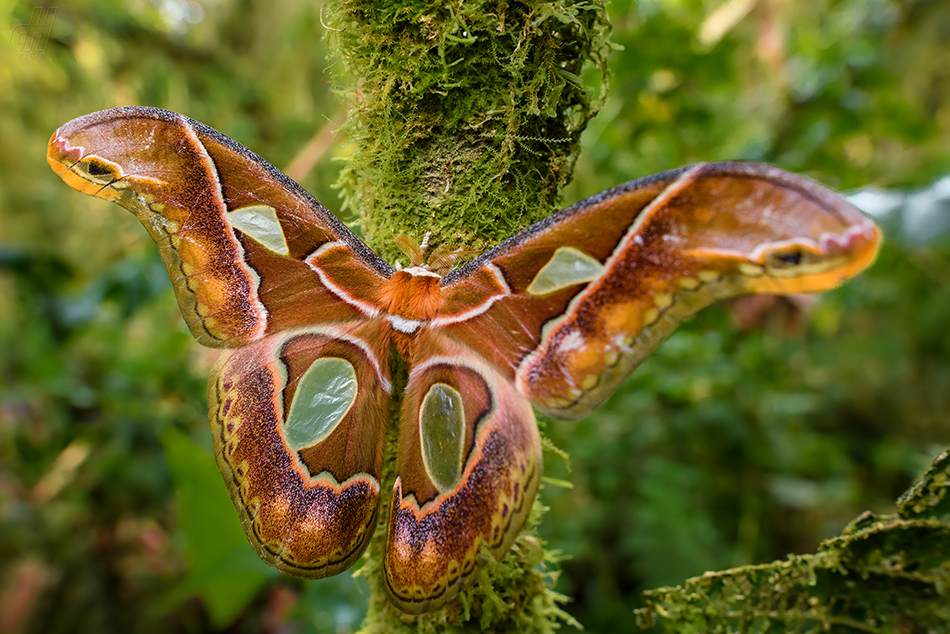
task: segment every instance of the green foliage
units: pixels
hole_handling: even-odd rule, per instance
[[[181,561],[165,556],[170,544],[166,525],[171,519],[166,502],[171,485],[157,434],[175,424],[196,428],[204,425],[203,407],[187,408],[183,404],[202,402],[205,382],[194,373],[181,373],[181,366],[190,364],[190,338],[173,319],[174,299],[149,280],[164,275],[159,262],[131,259],[102,272],[96,281],[76,289],[72,268],[57,256],[4,251],[4,273],[14,272],[0,329],[4,351],[0,373],[3,385],[0,406],[0,463],[2,470],[2,535],[0,549],[6,591],[23,586],[42,591],[25,615],[34,631],[64,632],[136,629],[142,616],[121,606],[144,605],[163,592],[181,572]]]
[[[181,518],[180,523],[186,537],[188,574],[183,582],[172,590],[163,603],[168,606],[177,606],[182,600],[197,594],[207,607],[212,625],[222,629],[234,621],[269,579],[277,576],[278,572],[268,566],[251,550],[229,497],[221,487],[220,476],[213,457],[180,432],[167,430],[162,439],[177,494]]]
[[[807,3],[667,1],[653,0],[636,2],[619,0],[610,5],[614,29],[612,40],[623,48],[610,58],[611,97],[584,138],[586,160],[579,165],[576,182],[583,196],[635,176],[696,162],[740,158],[774,163],[789,170],[811,174],[831,186],[844,189],[875,183],[884,187],[925,185],[950,171],[950,82],[945,71],[950,64],[950,53],[946,46],[947,3],[922,1],[868,0],[819,0]]]
[[[44,163],[45,141],[56,127],[77,115],[120,104],[154,105],[181,111],[231,135],[281,167],[305,165],[300,181],[332,210],[343,204],[329,185],[340,180],[340,162],[378,141],[386,161],[378,164],[358,154],[350,165],[397,178],[386,202],[352,191],[352,171],[342,177],[353,212],[384,207],[403,231],[439,230],[446,243],[489,240],[491,224],[503,235],[550,211],[561,184],[566,203],[647,173],[700,160],[749,158],[772,161],[835,186],[919,187],[950,171],[947,2],[824,0],[814,3],[669,0],[612,3],[611,97],[580,139],[584,152],[575,164],[577,133],[600,93],[583,94],[579,83],[600,91],[600,74],[577,72],[571,50],[545,60],[527,54],[559,34],[581,36],[596,69],[604,27],[594,10],[562,15],[539,3],[420,5],[364,44],[343,41],[358,35],[353,2],[322,13],[341,50],[360,50],[415,69],[425,81],[387,85],[385,72],[350,95],[351,105],[376,117],[378,128],[350,127],[351,144],[325,134],[343,118],[327,77],[343,77],[342,60],[326,64],[320,8],[307,2],[61,0],[43,57],[22,57],[10,35],[31,21],[32,3],[0,4],[0,310],[0,630],[14,632],[216,632],[230,609],[230,632],[349,632],[359,626],[370,593],[348,575],[310,583],[272,577],[256,595],[210,599],[205,582],[225,569],[198,571],[201,547],[188,518],[214,513],[224,525],[198,521],[213,537],[235,519],[212,502],[213,478],[199,476],[211,460],[183,440],[208,448],[205,383],[212,357],[199,350],[183,327],[161,264],[138,224],[111,205],[81,196],[60,183]],[[573,599],[566,609],[590,632],[633,630],[639,607],[694,615],[705,571],[741,567],[715,576],[717,611],[747,603],[722,590],[779,568],[795,573],[835,560],[866,574],[821,573],[822,587],[803,585],[800,597],[849,591],[846,608],[879,596],[881,609],[920,597],[920,621],[895,627],[947,629],[935,598],[946,557],[945,500],[928,509],[919,496],[892,502],[950,441],[949,244],[905,245],[891,238],[870,272],[803,311],[787,303],[761,310],[757,329],[736,329],[743,304],[711,309],[679,330],[601,410],[584,422],[547,424],[547,436],[571,455],[570,472],[560,458],[548,460],[547,475],[572,482],[572,489],[544,488],[541,539],[565,554],[557,590]],[[527,8],[538,12],[527,31],[491,32],[491,16]],[[511,199],[487,195],[472,174],[493,174],[507,160]],[[440,115],[503,96],[484,124]],[[536,563],[552,556],[537,542],[519,545],[513,555]],[[424,49],[403,50],[412,27],[435,36]],[[440,169],[400,171],[404,155],[417,155]],[[527,585],[551,582],[556,563],[548,560]],[[461,65],[467,84],[444,85],[444,72]],[[818,611],[782,627],[822,627]],[[515,576],[491,592],[516,594],[524,578]],[[889,628],[851,613],[852,629]],[[508,628],[541,627],[512,610]],[[482,45],[497,46],[498,72],[483,58]],[[842,533],[844,527],[867,508],[878,514]],[[732,22],[716,9],[726,5],[747,10]],[[177,603],[174,591],[204,593],[204,599]],[[733,622],[731,631],[767,627],[766,621]],[[681,588],[640,598],[643,590],[672,583]],[[522,196],[537,184],[547,193],[538,202]],[[389,225],[366,225],[382,243]],[[558,129],[549,114],[575,113]],[[555,171],[526,169],[543,161],[559,166]],[[829,619],[837,605],[818,602]],[[411,112],[413,127],[393,118]],[[411,175],[427,185],[410,189]]]

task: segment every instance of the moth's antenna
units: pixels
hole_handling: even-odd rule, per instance
[[[425,247],[420,245],[411,237],[405,234],[394,234],[393,237],[395,243],[402,253],[406,255],[409,260],[409,266],[412,267],[422,265]]]

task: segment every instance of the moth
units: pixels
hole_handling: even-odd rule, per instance
[[[71,121],[52,134],[47,161],[70,187],[122,205],[136,215],[158,246],[188,328],[201,345],[226,349],[209,379],[210,422],[217,462],[251,545],[266,562],[290,575],[319,579],[349,568],[365,550],[378,519],[385,428],[394,402],[400,402],[396,482],[392,492],[384,562],[385,587],[393,603],[408,614],[437,609],[475,581],[482,544],[496,557],[504,556],[526,519],[541,477],[541,446],[533,408],[557,419],[579,419],[597,407],[680,322],[717,299],[752,293],[792,294],[826,291],[859,273],[873,261],[882,236],[874,223],[833,193],[811,181],[765,165],[735,162],[696,165],[642,178],[592,196],[537,223],[450,273],[417,263],[399,271],[379,257],[301,187],[253,152],[209,127],[179,114],[153,108],[127,107],[97,112]],[[408,364],[408,381],[399,400],[389,371],[393,350]]]

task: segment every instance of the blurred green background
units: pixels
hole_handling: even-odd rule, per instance
[[[546,485],[543,537],[568,556],[557,588],[574,599],[567,609],[591,632],[630,631],[639,591],[713,570],[811,552],[866,508],[883,514],[950,440],[950,180],[950,118],[950,3],[938,1],[645,0],[610,4],[614,26],[611,95],[585,135],[585,148],[564,204],[645,174],[702,160],[741,158],[771,162],[848,192],[875,187],[888,191],[855,199],[879,213],[889,239],[873,269],[845,287],[814,300],[740,301],[711,308],[681,328],[596,415],[578,423],[547,422],[542,429],[571,459],[546,455],[547,475],[572,482],[572,489]],[[129,213],[69,190],[45,165],[45,144],[55,127],[81,114],[117,105],[153,105],[182,112],[230,135],[292,174],[331,210],[340,208],[335,178],[348,151],[345,137],[330,134],[345,114],[333,90],[334,61],[327,59],[318,3],[251,0],[73,0],[45,4],[4,0],[0,8],[0,121],[0,632],[348,632],[357,628],[367,600],[364,588],[348,574],[308,584],[270,572],[247,545],[210,454],[204,384],[217,352],[201,349],[186,332],[154,246]]]

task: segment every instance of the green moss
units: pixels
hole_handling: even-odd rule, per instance
[[[346,207],[360,216],[366,240],[386,257],[398,257],[390,235],[403,232],[418,238],[432,230],[432,242],[482,250],[554,211],[561,188],[570,180],[579,150],[579,136],[606,96],[609,25],[602,4],[585,2],[513,3],[494,1],[441,3],[417,1],[384,4],[360,0],[335,2],[325,13],[333,49],[340,59],[351,112],[344,129],[352,141],[352,153],[340,179]]]
[[[551,633],[563,623],[581,627],[561,606],[568,601],[567,597],[552,590],[558,575],[559,552],[546,549],[546,543],[535,534],[537,525],[546,510],[536,498],[526,526],[507,555],[496,561],[485,546],[482,553],[485,563],[474,586],[467,590],[441,610],[417,616],[406,615],[391,604],[382,589],[382,559],[373,553],[381,553],[385,542],[385,523],[380,522],[364,564],[357,573],[369,581],[372,591],[368,613],[360,630],[360,634],[397,634],[401,632],[420,634],[439,632],[488,632]]]

